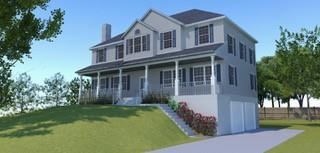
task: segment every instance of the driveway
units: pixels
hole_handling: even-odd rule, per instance
[[[262,153],[299,134],[303,132],[302,130],[277,129],[258,129],[256,130],[244,133],[232,135],[221,136],[205,140],[192,143],[184,144],[167,148],[153,151],[149,153]]]

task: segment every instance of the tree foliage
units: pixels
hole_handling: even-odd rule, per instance
[[[68,84],[65,80],[63,75],[59,73],[56,73],[54,76],[49,79],[45,79],[43,88],[44,90],[45,96],[45,100],[49,102],[53,103],[57,106],[65,105],[66,101],[66,97],[68,92]]]
[[[39,89],[38,86],[31,81],[31,77],[25,73],[21,73],[23,74],[20,74],[13,84],[13,85],[14,101],[13,106],[20,109],[20,112],[24,112],[28,109],[28,105],[29,105],[36,102],[37,98],[38,90]]]
[[[11,68],[17,61],[23,62],[24,57],[30,57],[31,51],[31,46],[34,41],[38,41],[43,40],[51,41],[61,33],[61,27],[63,23],[64,12],[60,9],[55,9],[51,11],[47,19],[38,17],[35,12],[47,11],[49,0],[11,0],[5,1],[1,0],[0,3],[0,73],[0,106],[5,106],[10,102],[10,98],[12,94],[10,90],[10,86],[12,82],[11,77]]]
[[[69,90],[67,95],[67,99],[68,103],[73,104],[77,104],[78,102],[79,93],[80,83],[80,78],[77,77],[75,78],[71,81],[70,80],[69,86]],[[84,89],[90,89],[90,87],[91,85],[89,80],[82,79],[82,84]]]

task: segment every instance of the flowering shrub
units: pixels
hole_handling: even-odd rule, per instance
[[[175,113],[179,107],[179,103],[172,99],[168,100],[168,105]]]
[[[209,136],[214,136],[216,132],[216,118],[213,116],[203,116],[199,113],[195,113],[188,107],[186,102],[180,102],[177,111],[178,116],[182,118],[192,129],[198,133]]]

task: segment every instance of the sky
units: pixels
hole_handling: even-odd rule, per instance
[[[135,20],[140,18],[151,8],[159,11],[165,14],[169,15],[195,8],[223,14],[227,16],[251,35],[259,41],[256,47],[257,61],[263,56],[274,55],[275,49],[275,40],[279,38],[279,27],[282,26],[292,31],[298,31],[302,28],[313,29],[318,24],[320,24],[320,0],[270,0],[266,1],[254,0],[166,0],[118,0],[114,1],[100,0],[52,0],[49,4],[48,11],[57,8],[65,9],[65,19],[62,28],[62,34],[52,42],[41,41],[33,43],[31,51],[32,59],[25,58],[23,64],[16,64],[13,73],[13,77],[17,77],[18,74],[26,72],[30,75],[35,83],[42,84],[45,78],[49,78],[58,72],[62,73],[68,81],[77,76],[74,72],[91,64],[91,53],[89,48],[101,41],[101,24],[108,23],[112,25],[112,37],[126,30]],[[41,17],[47,17],[46,13],[40,11],[36,13]]]

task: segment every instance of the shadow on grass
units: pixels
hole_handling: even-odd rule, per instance
[[[77,121],[94,122],[108,122],[108,119],[113,118],[128,118],[133,116],[137,116],[141,113],[149,111],[153,111],[157,108],[153,107],[135,107],[113,106],[99,106],[95,105],[93,106],[72,106],[52,108],[47,109],[26,114],[21,114],[16,116],[1,118],[0,121],[0,137],[15,138],[31,136],[35,136],[52,134],[53,130],[52,127],[65,124],[69,124],[73,123]]]

